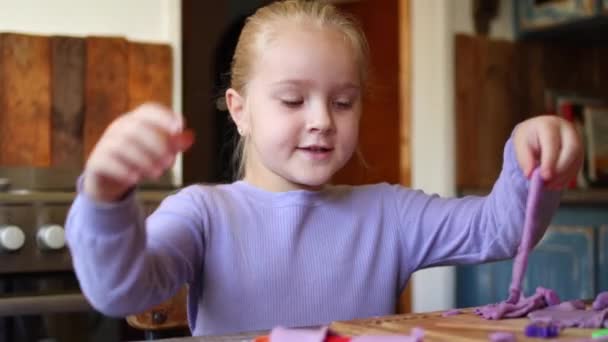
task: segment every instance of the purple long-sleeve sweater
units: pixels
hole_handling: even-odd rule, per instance
[[[224,185],[207,186],[199,185],[190,186],[167,198],[146,221],[133,194],[118,203],[97,203],[82,193],[75,199],[66,224],[68,242],[82,290],[95,308],[108,315],[121,316],[142,311],[170,297],[185,284],[189,284],[188,312],[190,327],[194,336],[268,329],[277,326],[308,326],[349,319],[393,313],[400,293],[414,270],[437,265],[477,263],[512,257],[521,238],[528,183],[517,164],[511,141],[506,144],[503,168],[490,196],[447,199],[395,185],[381,184],[362,186],[330,186],[319,192],[301,190],[278,193],[267,192],[242,181]],[[548,224],[559,202],[559,193],[549,193],[543,200],[544,226]]]

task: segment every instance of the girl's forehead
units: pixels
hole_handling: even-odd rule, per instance
[[[278,42],[291,41],[299,41],[303,38],[306,43],[309,39],[314,40],[343,40],[346,44],[346,34],[336,27],[329,25],[323,25],[305,21],[282,21],[277,23],[274,25],[270,25],[262,36],[265,36],[264,43],[266,45]]]
[[[335,64],[335,67],[356,65],[358,61],[357,54],[355,50],[343,33],[335,29],[310,27],[300,27],[296,25],[284,29],[279,32],[274,33],[269,39],[262,44],[259,44],[255,56],[258,63],[274,69],[297,65],[310,66]]]

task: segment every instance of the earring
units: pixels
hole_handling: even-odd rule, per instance
[[[237,132],[238,130],[239,135],[243,136],[243,131],[241,127],[237,127]]]

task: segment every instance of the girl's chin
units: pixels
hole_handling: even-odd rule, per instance
[[[292,183],[299,188],[307,190],[320,190],[327,185],[331,181],[331,177],[309,177],[291,180],[291,184]]]

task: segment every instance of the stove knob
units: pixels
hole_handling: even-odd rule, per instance
[[[44,225],[38,230],[37,237],[38,244],[41,249],[48,250],[57,250],[62,249],[65,245],[65,239],[64,228],[59,225]]]
[[[25,241],[25,235],[21,228],[17,226],[13,225],[7,225],[3,226],[0,226],[0,248],[9,251],[15,251],[19,249],[24,245]]]

